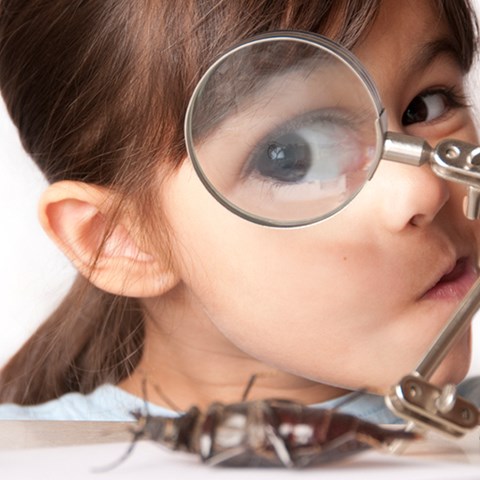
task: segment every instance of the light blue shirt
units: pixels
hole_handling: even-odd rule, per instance
[[[99,387],[89,394],[69,393],[61,397],[42,404],[31,406],[21,406],[13,404],[0,404],[0,420],[74,420],[97,421],[134,421],[131,411],[147,411],[152,415],[175,416],[180,413],[150,403],[146,404],[144,400],[129,393],[111,384],[106,384]],[[330,409],[337,408],[340,404],[339,411],[351,414],[368,421],[381,424],[388,424],[403,423],[401,419],[393,415],[387,407],[382,396],[364,393],[359,395],[354,392],[345,396],[315,405],[316,407]],[[472,377],[461,383],[458,388],[458,394],[480,407],[480,377]]]

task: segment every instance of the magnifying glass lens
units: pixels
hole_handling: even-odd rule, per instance
[[[359,191],[370,177],[378,160],[378,104],[356,68],[326,45],[298,38],[274,38],[252,41],[228,52],[209,69],[198,85],[187,112],[186,135],[189,154],[201,179],[209,190],[223,205],[243,217],[260,224],[290,226],[309,224],[332,215],[348,203]]]

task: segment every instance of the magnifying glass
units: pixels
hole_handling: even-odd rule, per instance
[[[200,81],[191,99],[186,118],[186,138],[188,153],[202,182],[217,200],[237,215],[259,224],[280,227],[294,227],[311,224],[327,218],[343,208],[354,198],[373,174],[381,156],[385,124],[382,105],[374,85],[360,64],[351,53],[328,39],[303,33],[288,32],[257,37],[230,50],[213,64]]]
[[[211,194],[225,207],[241,217],[257,224],[280,228],[300,227],[327,219],[347,206],[373,176],[381,159],[417,166],[428,164],[437,175],[447,180],[463,183],[467,186],[466,217],[476,220],[480,215],[480,147],[455,140],[445,140],[432,149],[424,139],[387,131],[386,115],[374,82],[353,54],[335,42],[316,34],[291,31],[267,33],[246,41],[226,52],[204,74],[193,93],[186,113],[185,136],[188,154],[200,179]],[[414,422],[456,434],[479,423],[478,411],[472,407],[467,423],[460,420],[470,405],[426,382],[454,342],[467,328],[480,299],[480,282],[472,290],[407,382],[400,382],[387,402],[395,412]],[[416,388],[425,395],[407,396],[415,390],[415,379],[423,380]]]

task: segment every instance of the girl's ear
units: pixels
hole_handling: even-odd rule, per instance
[[[115,194],[106,188],[80,182],[62,181],[50,185],[44,193],[39,204],[39,215],[41,224],[46,232],[69,258],[80,272],[99,288],[114,294],[135,297],[148,297],[161,295],[177,284],[178,278],[168,258],[161,258],[142,249],[140,239],[136,238],[135,229],[126,216],[118,215],[113,225],[109,220],[112,203],[115,199]]]

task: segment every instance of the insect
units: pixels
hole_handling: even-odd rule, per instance
[[[187,412],[176,417],[153,416],[149,414],[133,413],[138,422],[130,449],[122,458],[128,456],[137,440],[144,439],[151,440],[171,449],[199,455],[202,461],[211,465],[246,467],[302,467],[339,460],[344,457],[356,454],[372,447],[378,448],[385,447],[397,440],[411,440],[417,437],[415,433],[385,428],[338,411],[310,407],[293,401],[277,399],[242,401],[230,404],[212,403],[204,413],[196,406],[191,407]]]

